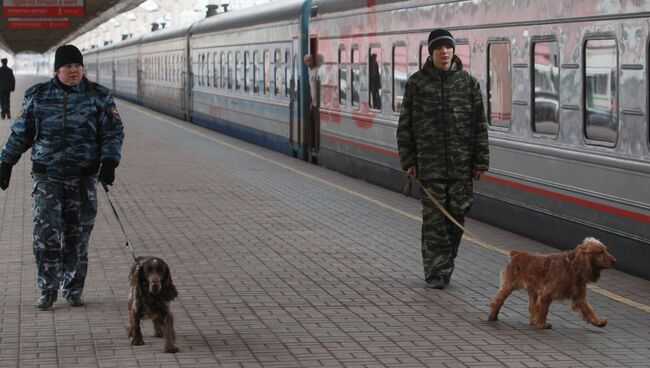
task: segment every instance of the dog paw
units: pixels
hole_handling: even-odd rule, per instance
[[[605,327],[607,323],[607,319],[603,319],[601,320],[597,319],[592,322],[592,323],[594,326],[601,327]]]
[[[176,347],[165,347],[164,352],[167,353],[175,353],[179,351],[180,350]]]
[[[542,323],[540,323],[534,324],[535,327],[539,329],[549,329],[553,326],[550,323],[546,322]]]
[[[144,339],[134,339],[131,341],[131,345],[136,346],[143,345],[145,344],[143,340]]]
[[[490,313],[488,316],[488,321],[497,321],[498,319],[498,315]]]

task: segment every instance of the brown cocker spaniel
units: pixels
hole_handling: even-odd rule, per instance
[[[529,302],[528,304],[530,324],[538,328],[550,328],[551,324],[546,321],[550,305],[553,300],[571,299],[573,309],[581,313],[585,321],[599,327],[604,327],[608,321],[599,319],[595,314],[586,299],[587,284],[598,280],[601,270],[611,268],[616,261],[614,257],[608,253],[605,245],[593,237],[588,237],[573,250],[545,255],[529,252],[512,250],[509,254],[510,262],[501,272],[501,285],[489,308],[488,321],[497,321],[499,311],[505,300],[513,290],[524,289],[528,291]]]
[[[131,341],[131,345],[144,345],[140,324],[141,319],[152,319],[156,337],[165,337],[164,352],[175,353],[179,350],[175,345],[175,333],[173,325],[173,317],[168,304],[179,295],[173,283],[169,267],[164,260],[154,257],[138,257],[132,268],[130,275],[131,284],[128,304],[129,318],[128,335]]]

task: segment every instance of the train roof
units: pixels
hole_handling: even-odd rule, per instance
[[[290,20],[298,21],[300,17],[305,0],[286,0],[268,3],[263,5],[230,12],[224,13],[219,13],[211,17],[202,20],[192,25],[190,30],[191,34],[200,34],[223,30],[235,29],[258,24],[264,24]]]
[[[317,15],[343,12],[351,10],[367,8],[370,1],[333,0],[312,0],[312,7]],[[446,3],[458,1],[465,1],[463,0],[422,0],[418,1],[408,0],[375,0],[372,7],[403,3],[408,1],[414,3],[414,6],[419,5],[429,5],[437,3]]]
[[[146,43],[177,38],[186,37],[188,34],[191,26],[186,26],[184,27],[158,30],[147,34],[143,35],[141,39],[141,43]]]

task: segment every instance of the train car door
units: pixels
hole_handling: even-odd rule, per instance
[[[309,54],[311,57],[311,62],[308,66],[308,79],[309,90],[304,92],[308,95],[310,102],[308,106],[309,111],[307,111],[308,119],[305,125],[307,130],[305,131],[308,155],[307,160],[312,163],[317,164],[318,160],[320,136],[320,86],[319,69],[322,63],[322,56],[319,55],[317,38],[314,36],[310,36],[309,43]]]
[[[192,122],[191,108],[192,100],[192,82],[193,78],[192,69],[192,62],[189,41],[189,35],[186,40],[185,47],[183,51],[183,55],[181,62],[183,70],[181,84],[181,109],[186,120]]]

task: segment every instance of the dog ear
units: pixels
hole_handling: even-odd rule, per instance
[[[592,255],[590,251],[590,245],[583,241],[575,250],[576,254],[574,261],[576,265],[576,270],[579,275],[586,281],[596,281],[598,277],[593,274],[598,274],[598,271],[593,269],[592,262]],[[593,278],[596,277],[596,280]]]
[[[140,263],[138,266],[137,278],[138,284],[141,289],[146,290],[148,289],[148,280],[146,277],[144,270],[144,264]]]
[[[176,289],[172,279],[170,267],[165,263],[164,265],[165,271],[165,276],[161,283],[162,285],[161,298],[166,301],[170,301],[177,297],[178,295],[177,289]]]

